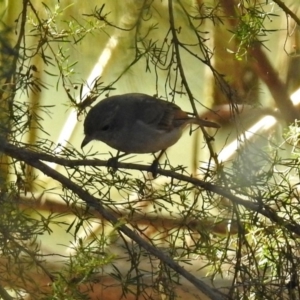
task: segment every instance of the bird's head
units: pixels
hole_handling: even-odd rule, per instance
[[[93,107],[88,113],[84,122],[84,132],[85,136],[81,144],[81,148],[87,145],[90,141],[94,140],[98,140],[109,144],[109,139],[112,139],[113,133],[115,126],[114,118],[118,110],[118,106],[114,102],[108,101],[110,99],[105,99]]]

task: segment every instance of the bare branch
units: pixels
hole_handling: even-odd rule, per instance
[[[150,253],[161,260],[167,265],[179,274],[180,274],[189,281],[202,292],[213,299],[219,300],[227,298],[222,293],[215,289],[210,287],[206,284],[187,271],[168,256],[150,244],[126,226],[120,224],[119,220],[109,211],[105,209],[101,203],[101,199],[95,197],[91,195],[69,179],[39,160],[37,156],[31,151],[26,151],[28,150],[18,148],[12,145],[7,144],[7,145],[3,147],[3,151],[8,155],[19,160],[21,160],[43,172],[45,174],[61,183],[65,187],[69,189],[79,196],[83,200],[85,201],[87,205],[92,207],[106,219],[114,225],[121,231],[130,238]]]
[[[299,27],[300,25],[300,20],[286,5],[280,0],[273,0],[286,14],[291,16],[291,17],[298,25]]]

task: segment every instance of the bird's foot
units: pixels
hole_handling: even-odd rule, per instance
[[[108,170],[111,170],[112,172],[116,172],[118,168],[118,158],[120,157],[111,157],[109,160],[108,158],[107,165]]]
[[[156,178],[157,176],[157,174],[159,163],[158,159],[155,159],[149,168],[149,170],[152,174],[153,178]]]

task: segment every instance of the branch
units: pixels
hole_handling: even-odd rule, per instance
[[[212,299],[218,300],[225,299],[225,295],[213,288],[209,286],[187,271],[168,256],[150,244],[126,226],[120,224],[119,219],[116,218],[113,213],[105,209],[101,202],[102,200],[91,195],[69,179],[55,170],[43,163],[35,152],[19,148],[10,144],[4,142],[0,149],[8,155],[18,160],[23,161],[29,165],[38,169],[48,176],[58,181],[66,188],[67,188],[73,192],[87,204],[87,206],[93,207],[94,209],[126,235],[147,251],[162,261],[172,269],[192,283],[192,284],[206,295]]]
[[[200,218],[194,217],[184,217],[159,215],[153,212],[143,212],[139,210],[130,210],[122,205],[120,209],[116,209],[112,212],[116,218],[129,220],[131,224],[138,227],[141,226],[149,228],[150,226],[154,231],[158,228],[162,228],[169,230],[176,228],[188,228],[189,230],[197,232],[198,228],[206,228],[206,230],[215,234],[227,235],[229,232],[232,236],[238,233],[237,223],[234,219],[224,217],[216,222],[216,217]],[[22,197],[18,198],[18,206],[24,209],[34,209],[38,211],[43,211],[64,214],[72,214],[74,211],[74,206],[71,207],[65,203],[57,202],[56,200],[39,196],[37,198],[30,196],[32,197]],[[90,209],[89,213],[93,214],[93,217],[100,220],[104,220],[102,216],[96,211]],[[80,205],[75,205],[76,211],[80,214],[84,214],[85,208]],[[243,226],[243,222],[239,222]],[[230,227],[228,228],[229,223]]]
[[[180,42],[178,39],[175,27],[175,23],[173,11],[173,0],[169,0],[168,3],[169,13],[170,27],[172,34],[173,42],[175,50],[175,55],[177,59],[177,63],[179,71],[183,86],[184,86],[189,98],[195,115],[198,116],[198,113],[195,104],[193,95],[186,78],[181,58],[180,50],[179,48]],[[211,143],[211,138],[207,132],[204,127],[200,126],[206,141],[210,154],[214,161],[216,166],[220,166],[217,156],[217,154],[215,153]]]
[[[280,80],[278,72],[275,70],[270,61],[262,49],[261,44],[256,42],[253,46],[248,49],[248,51],[252,56],[252,65],[253,69],[267,86],[269,90],[272,95],[275,102],[284,119],[288,123],[293,123],[296,119],[300,119],[299,113],[296,108],[293,104],[290,98],[288,93],[287,86]]]
[[[299,27],[300,25],[300,20],[286,5],[280,0],[273,0],[273,2],[275,2],[286,14],[291,16],[291,17],[298,25]]]
[[[5,92],[9,92],[17,90],[16,89],[16,77],[18,72],[17,71],[17,63],[20,56],[21,56],[20,51],[22,49],[21,44],[23,37],[24,39],[25,33],[25,29],[27,17],[27,9],[29,0],[23,0],[23,8],[21,14],[20,13],[21,18],[20,31],[18,35],[16,44],[15,45],[12,49],[9,49],[12,56],[12,60],[8,71],[6,72],[7,76],[5,80],[5,85],[4,83],[1,87],[0,94],[0,99],[4,100],[3,99],[3,96]]]
[[[287,87],[282,81],[279,76],[279,75],[262,49],[260,42],[255,42],[248,50],[249,54],[251,54],[252,58],[252,67],[254,71],[259,77],[266,85],[271,93],[276,104],[284,119],[288,123],[293,123],[295,120],[300,118],[299,113],[293,105],[288,92]],[[235,9],[236,3],[232,0],[220,0],[225,12],[229,16],[237,16]],[[238,18],[231,17],[228,21],[233,28],[237,26],[237,22]]]
[[[250,211],[259,213],[279,225],[300,236],[300,225],[295,223],[293,224],[287,220],[278,216],[278,214],[273,209],[262,202],[263,199],[251,199],[252,201],[245,200],[233,194],[229,189],[207,182],[171,171],[158,168],[157,173],[164,176],[190,183],[207,191],[217,194],[226,198],[233,202],[234,204],[241,205]],[[20,148],[6,142],[0,140],[0,150],[9,156],[10,156],[23,161],[30,165],[31,165],[42,171],[47,175],[62,183],[62,180],[68,180],[68,179],[44,164],[38,166],[32,165],[38,161],[41,164],[40,160],[51,162],[69,167],[86,166],[100,166],[107,167],[107,161],[99,160],[71,160],[52,156],[48,154],[35,152],[24,148]],[[117,168],[128,169],[149,172],[151,171],[149,166],[129,163],[122,163],[118,162]],[[99,199],[93,197],[79,187],[74,182],[70,181],[75,186],[90,197],[98,202],[99,202]],[[100,212],[105,219],[112,220],[107,217],[93,205],[90,205]],[[111,212],[109,216],[116,220],[116,218]],[[88,204],[89,204],[85,197],[80,197]],[[43,167],[50,168],[44,172]],[[80,195],[71,188],[69,189],[73,191],[78,195]],[[63,179],[57,177],[59,174]],[[51,172],[55,172],[53,176]]]

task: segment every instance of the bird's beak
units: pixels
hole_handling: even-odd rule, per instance
[[[82,148],[88,144],[92,139],[88,136],[85,136],[85,137],[81,144],[81,148]]]

